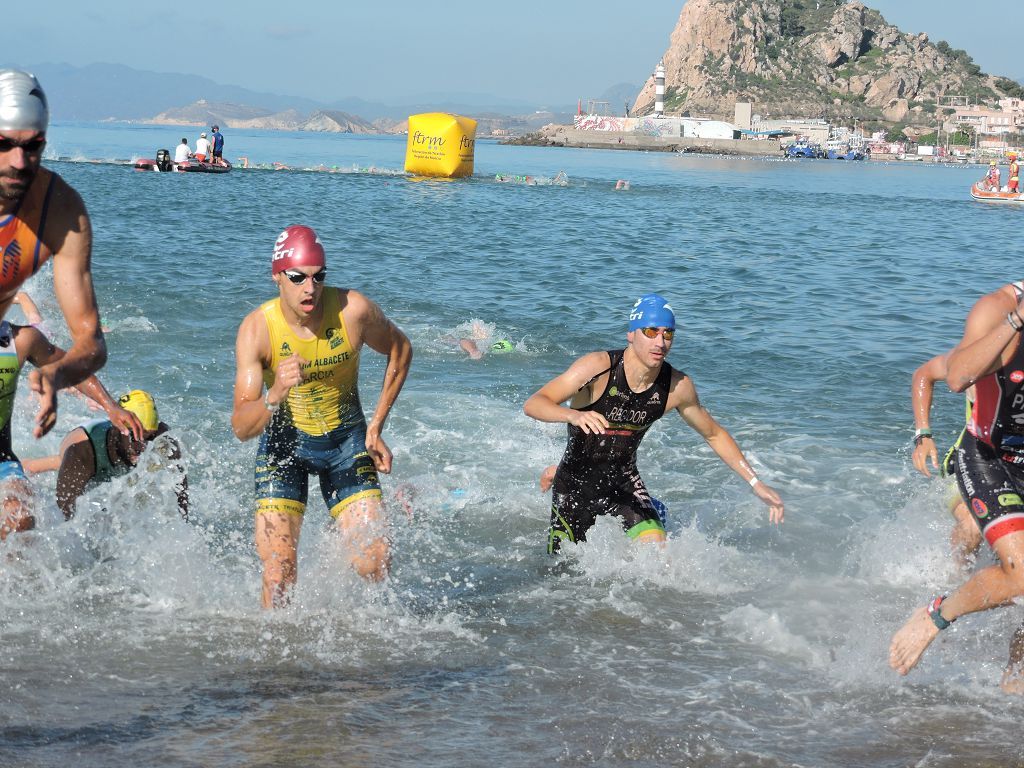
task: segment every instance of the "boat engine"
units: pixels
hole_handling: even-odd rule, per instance
[[[169,150],[165,149],[159,149],[156,154],[156,164],[159,171],[166,172],[173,170],[173,166]]]

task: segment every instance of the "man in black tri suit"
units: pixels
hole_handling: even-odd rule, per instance
[[[568,423],[568,444],[554,479],[548,552],[555,553],[563,541],[581,542],[600,514],[618,516],[630,539],[665,542],[666,534],[651,498],[636,468],[636,451],[648,428],[669,409],[676,409],[689,426],[699,433],[729,467],[746,480],[761,501],[768,505],[770,522],[782,523],[785,508],[779,494],[757,478],[734,439],[700,403],[691,378],[665,362],[675,333],[675,316],[663,297],[650,293],[637,300],[630,315],[628,346],[623,350],[590,353],[576,360],[564,373],[547,383],[526,401],[523,411],[535,420]]]

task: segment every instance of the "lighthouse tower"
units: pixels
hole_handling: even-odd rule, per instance
[[[665,69],[662,61],[659,61],[655,73],[655,96],[654,117],[662,117],[664,113],[665,75]]]

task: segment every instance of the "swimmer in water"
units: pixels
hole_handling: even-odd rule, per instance
[[[116,427],[111,420],[94,420],[72,430],[63,438],[58,455],[23,462],[26,472],[36,474],[47,471],[58,470],[56,485],[57,504],[67,520],[74,516],[76,500],[84,493],[100,484],[129,473],[137,464],[142,454],[151,444],[169,462],[169,466],[180,476],[175,486],[180,515],[187,521],[189,508],[187,475],[180,463],[181,452],[179,443],[168,434],[169,426],[160,420],[154,400],[150,394],[141,390],[132,390],[118,400],[118,406],[135,415],[143,428],[141,439]]]
[[[63,355],[64,351],[52,344],[37,328],[12,324],[5,320],[0,322],[0,414],[0,501],[0,542],[13,532],[29,530],[35,526],[33,493],[22,464],[13,450],[11,439],[11,424],[19,373],[26,361],[37,367],[53,364]],[[83,393],[103,405],[117,431],[135,439],[143,439],[143,425],[135,414],[123,408],[115,401],[94,375],[77,386]]]

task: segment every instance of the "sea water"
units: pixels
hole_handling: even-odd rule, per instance
[[[80,191],[93,218],[93,271],[110,353],[100,378],[112,392],[149,389],[183,447],[193,505],[190,523],[177,516],[171,476],[143,468],[82,498],[73,521],[63,522],[52,500],[53,475],[37,477],[39,528],[0,545],[0,766],[545,765],[831,766],[1008,765],[1024,760],[1020,731],[1024,704],[997,687],[1019,606],[965,617],[938,639],[906,680],[886,666],[889,638],[914,608],[965,579],[949,557],[948,485],[916,475],[911,465],[910,375],[917,365],[956,342],[975,298],[1020,275],[1017,238],[1024,212],[971,202],[967,190],[980,170],[930,165],[730,158],[502,146],[478,141],[475,177],[453,182],[412,180],[401,175],[405,139],[226,130],[226,157],[345,172],[235,170],[226,175],[137,173],[124,164],[82,162],[150,157],[180,141],[181,128],[56,124],[51,130],[47,164]],[[416,358],[383,436],[395,453],[393,474],[383,479],[393,541],[393,573],[384,585],[363,584],[348,568],[314,486],[302,534],[299,582],[290,607],[270,614],[259,609],[260,567],[252,545],[254,441],[239,444],[230,429],[236,330],[244,315],[275,294],[268,259],[277,232],[293,222],[316,227],[328,251],[330,284],[356,288],[377,301],[412,340]],[[668,546],[633,546],[612,521],[601,519],[587,542],[551,559],[544,553],[549,501],[536,479],[564,450],[565,426],[535,423],[521,413],[524,399],[585,352],[622,347],[632,300],[651,290],[670,298],[680,326],[669,360],[692,377],[704,405],[734,436],[761,477],[785,497],[786,523],[772,527],[765,507],[675,413],[651,428],[639,455],[649,489],[669,507]],[[24,385],[14,415],[13,444],[23,458],[55,453],[62,433],[94,415],[79,398],[62,397],[59,429],[39,442],[30,436],[34,402]],[[28,284],[56,341],[68,343],[47,267]],[[940,388],[931,422],[943,449],[961,427],[962,400]],[[472,361],[452,342],[475,327],[515,348]],[[367,410],[377,401],[384,360],[367,348],[362,355],[361,390]],[[496,175],[552,180],[562,170],[569,184],[499,183]]]

